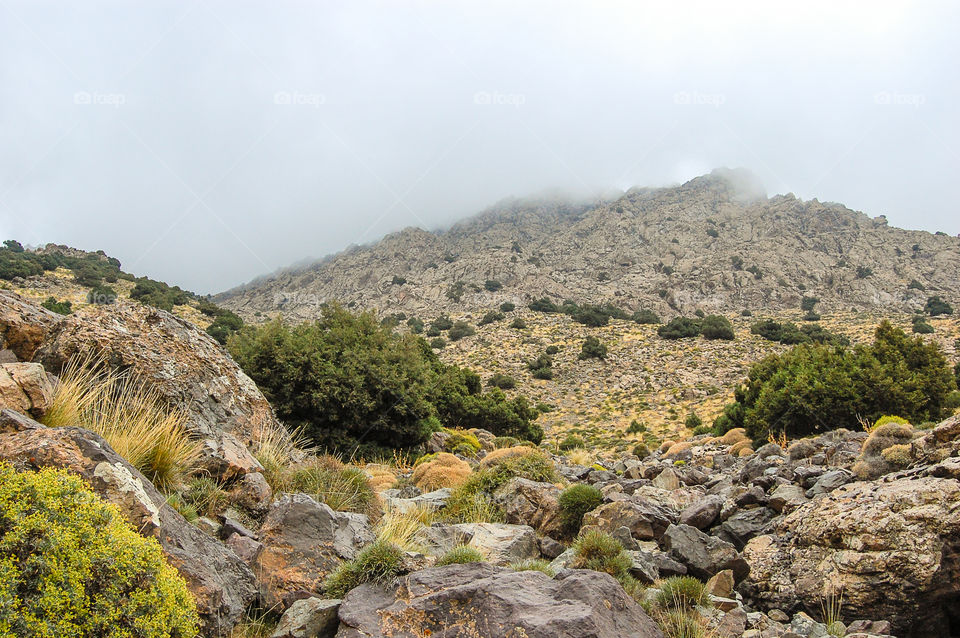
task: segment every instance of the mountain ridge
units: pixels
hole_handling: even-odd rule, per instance
[[[932,293],[955,301],[960,295],[960,238],[888,226],[884,215],[873,218],[836,203],[797,199],[792,193],[767,197],[756,178],[743,169],[719,169],[675,187],[629,189],[621,198],[589,202],[556,199],[509,199],[438,232],[409,227],[364,246],[355,246],[302,267],[279,272],[214,296],[220,304],[248,317],[280,313],[292,319],[313,319],[323,302],[338,301],[351,306],[389,311],[449,313],[495,307],[506,300],[521,305],[544,295],[584,303],[611,303],[629,310],[648,308],[667,316],[702,310],[730,314],[748,310],[797,308],[803,296],[816,296],[827,309],[918,310]]]

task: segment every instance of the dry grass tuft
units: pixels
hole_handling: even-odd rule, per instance
[[[425,526],[429,526],[436,519],[436,513],[430,506],[420,504],[406,509],[389,508],[375,527],[378,540],[393,544],[403,550],[424,553],[424,548],[415,541],[416,534]]]
[[[396,485],[397,477],[393,470],[389,465],[378,463],[369,463],[363,468],[369,478],[369,481],[374,490],[379,493]]]
[[[566,453],[566,457],[573,463],[579,465],[588,466],[592,464],[594,457],[592,453],[584,448],[577,448],[570,450]]]
[[[679,455],[691,449],[692,443],[688,441],[682,441],[674,444],[667,449],[664,456],[668,458]]]
[[[728,448],[727,452],[732,455],[738,456],[742,450],[748,449],[752,451],[751,441],[748,439],[743,439],[732,445]]]
[[[749,439],[744,428],[735,428],[726,432],[720,439],[721,444],[730,446]]]
[[[169,489],[178,485],[193,471],[201,453],[201,444],[190,436],[186,429],[187,415],[185,411],[169,405],[159,393],[129,373],[109,369],[101,359],[85,356],[72,359],[65,368],[55,391],[51,406],[41,421],[49,427],[79,426],[100,434],[117,453],[139,470],[160,489]]]
[[[314,450],[300,430],[288,431],[281,423],[264,415],[254,429],[253,433],[252,450],[254,455],[264,468],[264,476],[268,482],[275,490],[282,486],[283,476],[290,467],[305,460]]]
[[[534,454],[540,454],[538,449],[528,446],[520,446],[501,448],[490,451],[480,462],[480,467],[490,467],[499,463],[505,460]]]
[[[470,465],[452,454],[446,453],[440,453],[435,458],[417,465],[414,469],[412,479],[415,485],[424,492],[446,487],[456,487],[463,484],[469,477],[472,472]]]

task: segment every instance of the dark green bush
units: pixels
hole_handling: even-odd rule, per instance
[[[872,268],[865,266],[858,266],[856,269],[856,278],[863,279],[872,276],[873,273]]]
[[[718,231],[714,228],[711,227],[706,229],[706,234],[711,237],[714,238],[720,237]]]
[[[763,275],[761,270],[757,265],[753,265],[746,269],[746,270],[754,275],[754,278],[758,280],[762,279]]]
[[[241,318],[230,310],[220,309],[215,319],[211,325],[206,328],[206,332],[219,342],[222,346],[226,344],[228,338],[242,328],[243,322]]]
[[[547,313],[557,313],[559,310],[555,303],[548,297],[542,297],[529,304],[529,309],[535,311]]]
[[[560,518],[565,533],[571,537],[576,535],[580,530],[584,515],[600,506],[603,502],[603,496],[599,489],[593,486],[585,484],[574,484],[562,491],[558,499]]]
[[[815,297],[809,296],[803,296],[801,300],[801,310],[807,312],[812,312],[817,304],[819,303],[820,299]]]
[[[930,316],[949,315],[953,315],[953,309],[951,305],[945,301],[939,296],[930,296],[925,305],[925,310]]]
[[[70,301],[59,301],[50,295],[41,305],[41,306],[55,313],[63,315],[69,315],[72,311],[72,305]]]
[[[636,311],[632,316],[633,321],[639,324],[660,324],[661,322],[660,318],[654,311],[647,309],[642,309]]]
[[[693,429],[698,427],[702,425],[702,420],[696,412],[697,411],[691,411],[688,415],[685,420],[685,426],[688,428]]]
[[[606,326],[609,322],[610,316],[597,307],[588,305],[579,308],[572,316],[573,320],[584,325],[595,327]]]
[[[484,284],[485,289],[490,292],[494,292],[499,291],[503,287],[502,283],[496,280],[486,280]]]
[[[648,446],[644,443],[639,443],[632,448],[632,454],[642,459],[643,459],[650,455],[651,451]]]
[[[900,415],[914,423],[943,420],[948,414],[947,399],[955,384],[944,356],[938,345],[925,343],[920,337],[911,338],[885,320],[876,330],[874,343],[851,348],[814,344],[798,345],[781,355],[771,355],[752,366],[745,382],[735,390],[735,402],[728,405],[714,425],[719,433],[737,427],[745,427],[753,440],[764,440],[771,430],[784,431],[791,439],[841,427],[856,429],[862,418],[872,421],[884,415]]]
[[[714,340],[718,339],[729,340],[733,340],[735,336],[731,322],[724,317],[717,315],[711,315],[703,318],[701,325],[701,332],[706,339]]]
[[[645,424],[637,420],[632,420],[630,424],[627,429],[628,434],[634,434],[646,432],[647,428]]]
[[[605,359],[607,354],[607,346],[600,342],[598,338],[591,335],[586,337],[582,345],[581,350],[578,356],[579,361],[593,358]]]
[[[524,329],[528,327],[526,323],[521,317],[517,317],[511,322],[510,327],[516,329]]]
[[[569,434],[558,444],[558,448],[563,451],[585,447],[585,443],[582,437],[573,434]]]
[[[448,342],[442,337],[434,337],[429,343],[430,348],[436,350],[441,350],[445,348]]]
[[[466,322],[462,321],[456,321],[448,332],[448,337],[450,341],[457,341],[468,336],[472,336],[476,334],[476,330]]]
[[[156,281],[145,278],[138,278],[134,287],[130,293],[130,298],[163,310],[171,311],[174,305],[186,305],[194,298],[192,294],[177,287],[172,287],[163,282]]]
[[[666,324],[659,327],[657,332],[660,337],[667,339],[672,339],[691,338],[699,335],[701,330],[701,325],[699,320],[686,317],[675,317]]]
[[[935,332],[935,328],[922,317],[913,319],[912,328],[913,333],[920,334],[931,334]]]
[[[514,303],[510,302],[503,302],[500,306],[500,310],[503,312],[512,312],[516,307]]]
[[[731,264],[734,270],[738,271],[743,269],[744,260],[739,255],[735,255],[731,257]]]
[[[107,285],[98,283],[87,293],[87,302],[91,304],[106,305],[113,304],[117,298],[117,294],[113,288]]]
[[[506,390],[507,389],[513,389],[516,385],[515,379],[511,376],[500,373],[496,373],[489,378],[486,385]]]
[[[552,380],[554,375],[552,368],[538,368],[532,371],[532,375],[535,379],[546,380]]]
[[[419,334],[423,332],[424,328],[424,322],[420,319],[416,317],[411,317],[407,320],[407,324],[411,332],[415,334]]]
[[[478,323],[478,326],[484,326],[502,320],[506,317],[503,313],[495,311],[487,311]]]
[[[336,305],[324,306],[319,320],[290,327],[277,320],[258,327],[246,326],[227,342],[232,356],[263,391],[280,418],[291,428],[300,428],[317,445],[328,450],[357,451],[368,455],[422,444],[441,424],[455,428],[481,427],[497,434],[539,441],[543,431],[531,421],[538,415],[523,396],[508,400],[498,388],[484,393],[479,376],[471,371],[441,363],[425,341],[411,333],[399,334],[381,325],[371,313],[354,314]]]
[[[448,330],[453,327],[454,323],[449,317],[445,316],[440,316],[430,323],[430,327],[440,331],[444,331]]]
[[[403,277],[398,275],[394,275],[391,282],[392,285],[397,285],[401,286],[407,283],[407,279]]]
[[[923,291],[925,291],[925,287],[922,283],[915,279],[912,279],[908,285],[908,289],[913,289]]]

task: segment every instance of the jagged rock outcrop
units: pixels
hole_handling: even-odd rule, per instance
[[[262,469],[246,448],[256,428],[268,425],[275,419],[268,403],[254,383],[210,336],[190,323],[167,312],[135,302],[119,301],[107,307],[89,307],[61,319],[48,330],[34,358],[55,374],[74,356],[88,354],[102,357],[109,365],[133,372],[161,394],[171,404],[181,406],[188,412],[188,430],[203,440],[204,467],[222,481]]]
[[[759,603],[790,611],[802,607],[814,612],[830,596],[841,596],[845,611],[853,617],[889,619],[898,636],[950,635],[948,618],[960,618],[960,482],[955,478],[940,478],[928,475],[940,473],[931,467],[923,477],[915,474],[891,475],[875,481],[849,483],[795,510],[776,525],[775,533],[752,538],[742,553],[751,568],[747,589]]]
[[[343,600],[339,614],[341,625],[336,638],[384,637],[411,638],[433,635],[454,635],[481,638],[661,638],[663,634],[637,603],[607,574],[581,570],[569,570],[553,578],[537,571],[518,572],[479,563],[425,569],[400,578],[390,586],[363,585],[352,591]]]
[[[205,636],[226,636],[256,596],[254,575],[244,562],[225,546],[190,524],[166,502],[165,497],[139,472],[116,453],[102,437],[89,431],[74,427],[51,429],[9,409],[0,412],[0,459],[8,462],[21,471],[50,467],[63,468],[82,477],[101,498],[116,505],[129,523],[142,535],[157,538],[168,561],[185,579],[196,600]]]
[[[742,171],[718,170],[675,187],[633,189],[618,199],[586,203],[541,200],[510,200],[442,232],[406,229],[369,246],[355,247],[311,265],[273,274],[217,296],[217,302],[250,318],[257,312],[301,319],[317,317],[322,302],[334,300],[389,312],[403,311],[424,316],[489,309],[505,301],[523,303],[543,295],[592,303],[608,302],[631,309],[643,306],[667,315],[698,309],[729,313],[742,310],[798,308],[802,295],[816,295],[824,308],[922,308],[928,294],[940,294],[954,303],[960,296],[960,238],[888,227],[884,217],[872,218],[835,203],[803,201],[790,194],[767,198],[758,187],[742,188],[751,178]],[[915,279],[926,291],[907,287]],[[486,280],[503,285],[488,291]]]
[[[0,408],[8,408],[38,418],[42,416],[50,406],[54,393],[56,378],[46,372],[41,365],[30,363],[0,363]]]
[[[50,331],[63,317],[27,301],[15,293],[0,290],[0,353],[8,353],[20,361],[31,361],[36,351],[44,341]],[[0,354],[0,361],[8,362],[12,359]]]

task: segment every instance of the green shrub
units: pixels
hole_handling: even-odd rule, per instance
[[[564,451],[578,448],[582,448],[585,446],[585,442],[581,437],[574,434],[568,434],[558,445],[559,449]]]
[[[634,446],[631,452],[635,456],[641,459],[643,459],[650,455],[651,451],[648,446],[644,443],[639,443]]]
[[[503,522],[503,510],[492,500],[495,492],[513,478],[524,478],[539,482],[555,482],[557,478],[556,468],[549,458],[537,451],[529,451],[524,453],[514,455],[509,452],[495,461],[479,468],[462,484],[455,488],[443,512],[444,519],[459,522]]]
[[[939,296],[932,296],[927,299],[925,306],[926,311],[930,316],[949,315],[953,315],[953,309],[951,305],[945,301]]]
[[[925,287],[922,283],[915,279],[912,279],[908,285],[908,289],[911,290],[915,289],[916,290],[925,291]]]
[[[496,280],[486,280],[484,284],[485,289],[490,292],[494,292],[499,291],[503,287],[502,283]]]
[[[416,317],[412,317],[407,320],[407,324],[413,334],[419,334],[423,332],[424,328],[424,322],[420,319]]]
[[[738,271],[743,269],[744,260],[739,255],[735,255],[731,257],[731,264],[734,270]]]
[[[593,358],[605,359],[607,354],[607,346],[600,342],[598,338],[591,335],[586,337],[582,345],[581,350],[578,356],[579,361]]]
[[[558,346],[554,345],[546,346],[545,353],[550,356],[558,354],[560,350]]]
[[[305,465],[293,470],[290,480],[288,491],[305,493],[335,510],[373,515],[379,513],[379,501],[366,473],[357,467],[342,466],[338,463],[321,460]]]
[[[714,238],[720,237],[719,236],[719,232],[714,228],[711,227],[706,229],[706,233],[709,237]]]
[[[698,427],[702,425],[702,420],[696,412],[697,411],[691,411],[688,415],[685,420],[685,426],[688,428],[693,429]]]
[[[808,312],[812,312],[817,304],[819,303],[820,299],[815,297],[809,296],[802,296],[800,307],[802,311]]]
[[[528,327],[526,323],[521,317],[516,317],[510,325],[511,328],[518,329],[524,329]]]
[[[198,617],[193,599],[178,571],[166,564],[159,545],[154,539],[141,537],[125,522],[116,506],[103,503],[80,478],[55,469],[18,473],[5,463],[0,468],[0,634],[11,636],[67,636],[81,638],[135,636],[139,638],[185,638],[197,635]]]
[[[448,551],[435,562],[436,567],[454,564],[461,564],[485,562],[484,556],[476,549],[468,545],[461,544]]]
[[[557,574],[551,566],[550,562],[542,559],[527,559],[527,560],[511,563],[509,567],[514,571],[538,571],[543,573],[552,578]]]
[[[547,313],[557,313],[559,310],[555,303],[548,297],[543,297],[534,301],[528,306],[530,310]]]
[[[107,285],[96,283],[88,293],[86,298],[88,303],[99,305],[109,305],[114,303],[117,297],[117,294],[113,288]]]
[[[476,334],[476,330],[464,321],[458,321],[448,330],[448,338],[454,342],[468,336],[472,336]]]
[[[608,573],[623,584],[631,583],[634,579],[630,576],[629,571],[632,565],[632,561],[619,541],[610,535],[595,529],[581,534],[574,543],[573,547],[575,554],[570,566],[575,569],[587,569]]]
[[[631,421],[631,422],[626,431],[630,434],[636,434],[646,432],[647,428],[645,424],[635,419]]]
[[[63,315],[69,315],[72,311],[72,305],[70,301],[59,301],[50,295],[41,305],[41,306],[55,313]]]
[[[873,275],[872,268],[865,266],[860,265],[856,269],[855,277],[859,279],[864,279],[869,277]]]
[[[442,337],[434,337],[429,343],[430,348],[436,350],[441,350],[445,348],[447,344],[446,340]]]
[[[440,316],[430,323],[430,327],[437,330],[442,331],[448,330],[453,327],[454,323],[449,317],[445,316]]]
[[[500,306],[500,310],[505,313],[508,312],[512,312],[516,307],[514,303],[510,302],[503,302]]]
[[[698,606],[706,606],[709,602],[709,597],[706,591],[705,584],[696,578],[688,576],[675,576],[663,580],[658,583],[659,592],[655,601],[658,607],[665,610],[674,609],[691,610]]]
[[[130,298],[151,306],[167,311],[171,311],[174,305],[187,305],[194,296],[176,286],[171,287],[164,282],[155,281],[145,277],[137,278],[136,283],[130,294]]]
[[[503,320],[505,316],[502,312],[492,311],[487,311],[478,323],[478,326],[483,326],[499,321]]]
[[[684,317],[675,317],[666,324],[659,327],[657,332],[660,337],[671,340],[685,338],[690,338],[698,336],[701,330],[701,325],[699,320]]]
[[[228,310],[221,310],[217,314],[215,319],[211,325],[206,328],[206,332],[210,335],[222,345],[225,345],[229,337],[243,327],[243,321],[239,316]]]
[[[735,336],[732,325],[729,320],[722,316],[716,315],[711,315],[703,318],[701,322],[701,332],[706,339],[714,340],[718,339],[729,340],[733,340]]]
[[[384,583],[388,582],[401,573],[403,565],[403,552],[395,545],[381,541],[377,541],[361,550],[354,559],[341,564],[329,575],[324,584],[324,589],[327,596],[331,598],[342,598],[350,591],[360,585],[367,583]]]
[[[571,536],[575,536],[580,530],[584,515],[600,506],[603,502],[603,496],[599,489],[593,486],[585,484],[575,484],[562,491],[558,499],[560,518],[565,532]]]
[[[759,280],[763,278],[763,272],[757,265],[753,265],[746,269],[747,271],[753,274],[755,279]]]
[[[511,376],[500,373],[496,373],[489,378],[486,385],[506,390],[507,389],[513,389],[516,385],[515,379]]]
[[[712,426],[706,425],[701,425],[693,428],[693,435],[696,436],[713,433],[714,430]]]
[[[728,405],[715,423],[715,430],[720,433],[742,426],[754,440],[766,439],[770,424],[794,438],[841,427],[857,429],[860,418],[875,419],[885,414],[901,414],[913,422],[938,421],[948,416],[947,399],[955,384],[945,357],[937,344],[927,344],[919,337],[911,338],[885,320],[876,330],[874,344],[847,347],[805,344],[796,346],[782,355],[771,355],[752,366],[745,381],[735,391],[735,402]]]
[[[914,320],[912,324],[912,329],[913,333],[918,334],[931,334],[935,332],[935,330],[933,326],[922,318],[918,320]]]
[[[642,309],[636,311],[632,316],[633,321],[639,324],[660,324],[661,322],[660,318],[654,311],[647,309]]]
[[[404,277],[398,275],[394,275],[392,279],[391,284],[401,286],[407,283],[407,279]]]
[[[595,306],[584,306],[577,309],[572,316],[573,320],[577,322],[588,326],[597,327],[606,326],[609,322],[610,316],[602,311],[601,309]]]

